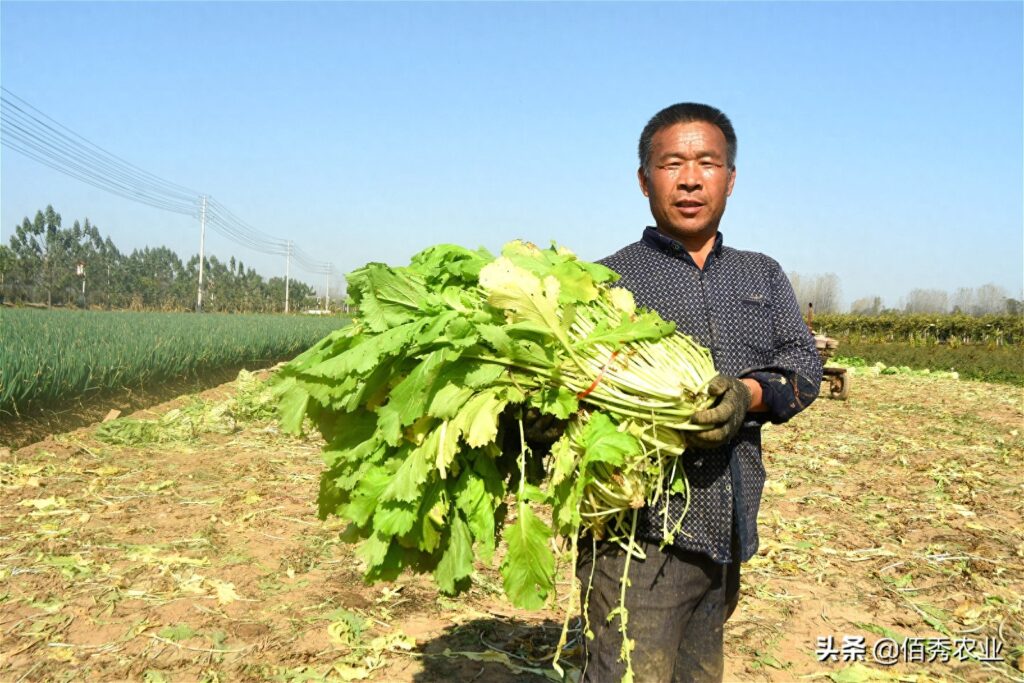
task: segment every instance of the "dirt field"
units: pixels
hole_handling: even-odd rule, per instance
[[[405,576],[396,583],[365,586],[352,548],[338,539],[341,524],[314,517],[320,464],[317,444],[284,438],[271,423],[251,423],[230,434],[206,433],[196,440],[134,448],[106,445],[88,427],[17,450],[0,449],[0,681],[225,681],[248,680],[504,681],[559,680],[548,665],[561,627],[568,582],[553,609],[536,614],[515,610],[502,599],[498,572],[481,565],[475,588],[457,599],[440,596],[428,577]],[[726,629],[727,681],[1024,681],[1024,418],[1020,388],[925,376],[876,376],[857,374],[849,402],[821,400],[790,425],[765,430],[765,459],[769,477],[761,510],[761,552],[744,569],[742,603]],[[228,384],[203,394],[212,401],[226,400],[234,389]],[[153,418],[184,402],[180,399],[137,415]],[[564,657],[571,666],[580,664],[578,645]],[[858,636],[864,637],[864,661],[858,661]],[[893,656],[888,642],[904,643]]]

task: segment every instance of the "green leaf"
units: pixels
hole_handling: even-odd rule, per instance
[[[412,530],[416,522],[418,506],[407,502],[388,501],[379,505],[373,517],[373,525],[377,532],[386,535],[401,536]]]
[[[485,249],[471,250],[457,245],[442,244],[429,247],[412,257],[409,268],[423,276],[425,280],[439,287],[453,280],[465,285],[475,284],[480,270],[487,262],[493,260],[493,256]]]
[[[166,627],[160,630],[157,634],[159,637],[176,642],[186,640],[195,637],[199,633],[184,623],[179,625]]]
[[[372,517],[383,492],[393,480],[392,474],[385,467],[376,467],[367,472],[352,496],[351,500],[344,510],[344,516],[360,526],[364,526]]]
[[[357,556],[365,562],[371,570],[383,564],[389,552],[391,544],[390,539],[386,538],[379,532],[373,534],[362,542],[356,551]]]
[[[617,282],[620,278],[619,274],[607,267],[598,263],[583,261],[576,261],[580,266],[587,271],[595,283],[602,284]]]
[[[358,554],[366,563],[366,581],[396,577],[405,568],[432,572],[444,591],[460,590],[472,572],[474,553],[490,559],[507,514],[506,488],[521,469],[515,453],[503,453],[501,415],[507,406],[528,406],[572,423],[569,431],[547,460],[530,453],[528,481],[520,482],[514,523],[502,530],[510,548],[501,567],[507,594],[517,606],[540,607],[553,590],[554,558],[549,545],[553,531],[530,506],[551,504],[556,531],[565,535],[578,533],[580,499],[596,477],[625,476],[631,488],[642,487],[647,465],[637,438],[621,430],[645,421],[602,413],[599,395],[590,417],[578,415],[576,359],[641,339],[657,339],[672,328],[655,314],[638,310],[626,290],[614,295],[606,285],[618,277],[606,267],[582,262],[565,249],[514,242],[505,246],[503,258],[444,244],[421,251],[405,269],[371,263],[348,276],[350,296],[359,309],[351,326],[321,341],[282,370],[275,384],[283,421],[294,432],[309,418],[326,441],[318,502],[321,515],[336,514],[348,520],[345,541],[363,540]],[[578,324],[594,331],[588,348],[577,354]]]
[[[378,418],[378,438],[391,446],[396,447],[402,444],[403,439],[402,422],[402,414],[398,407],[391,404],[383,405],[377,412]]]
[[[484,484],[488,494],[491,498],[493,508],[497,507],[504,499],[506,494],[505,483],[508,475],[500,473],[493,457],[485,451],[472,451],[466,454],[466,458],[472,460],[472,468]]]
[[[403,458],[399,467],[381,495],[382,500],[413,501],[418,500],[422,494],[421,488],[435,463],[440,434],[438,430],[433,430],[420,445],[414,448]]]
[[[435,303],[424,287],[405,274],[399,274],[384,264],[372,263],[347,276],[350,283],[355,285],[360,295],[358,302],[361,317],[373,331],[382,332],[419,317]]]
[[[473,565],[472,539],[470,533],[470,529],[458,513],[452,516],[448,546],[436,568],[434,575],[436,581],[441,591],[450,594],[455,593],[457,589],[457,584],[472,573]]]
[[[506,372],[506,368],[502,365],[495,363],[480,363],[465,374],[465,382],[466,386],[476,389],[489,387],[503,377]]]
[[[451,320],[446,327],[444,336],[451,345],[456,348],[465,348],[473,345],[479,340],[479,336],[474,325],[464,317],[459,316]]]
[[[307,410],[307,414],[310,418],[314,418],[313,411],[317,404],[324,406],[332,406],[337,398],[350,392],[357,386],[359,379],[353,376],[350,380],[335,381],[320,377],[313,377],[309,375],[302,375],[295,378],[297,386],[309,394],[310,401]]]
[[[526,339],[517,339],[511,350],[510,357],[513,361],[532,367],[545,368],[553,368],[556,364],[556,356],[551,346],[544,346],[532,340]]]
[[[318,515],[320,519],[326,519],[328,515],[341,513],[343,507],[349,503],[350,499],[349,491],[337,485],[335,475],[330,471],[326,471],[321,474],[320,485],[317,501],[318,507]]]
[[[432,554],[441,541],[441,530],[446,526],[445,517],[448,510],[448,505],[444,496],[446,484],[438,479],[428,486],[420,503],[419,514],[420,523],[419,527],[420,531],[418,548]]]
[[[618,431],[615,425],[608,416],[600,412],[595,412],[590,414],[590,419],[583,431],[581,439],[584,452],[584,463],[603,462],[613,466],[620,466],[625,462],[626,456],[635,454],[641,451],[639,442],[630,434]]]
[[[506,528],[504,534],[508,544],[508,551],[501,567],[506,594],[515,606],[525,609],[540,609],[553,587],[555,559],[547,543],[553,533],[533,512],[526,504],[520,504],[518,508],[518,520]]]
[[[527,483],[527,484],[522,485],[518,493],[519,498],[523,501],[529,501],[541,504],[547,503],[548,495],[537,485]]]
[[[606,290],[606,300],[612,307],[619,311],[631,316],[635,314],[636,310],[635,300],[633,294],[627,289],[620,287],[614,287]]]
[[[369,374],[356,377],[352,388],[343,394],[337,394],[330,404],[333,408],[349,412],[353,412],[361,408],[373,408],[383,403],[387,395],[387,391],[394,382],[396,377],[401,375],[405,363],[393,357],[381,360]]]
[[[485,483],[474,470],[466,468],[460,477],[455,489],[456,506],[465,516],[469,528],[475,540],[481,543],[481,558],[490,563],[495,547],[494,501],[488,492]]]
[[[580,266],[580,261],[564,261],[551,268],[550,272],[558,279],[561,286],[559,299],[561,303],[588,303],[598,298],[599,292],[590,273]]]
[[[551,470],[551,484],[556,485],[565,480],[576,471],[576,459],[577,453],[572,444],[569,435],[565,434],[552,445],[549,456],[551,464],[549,466]]]
[[[389,410],[397,411],[400,415],[399,422],[400,426],[408,426],[427,413],[427,403],[431,388],[442,366],[451,359],[451,351],[437,350],[426,355],[420,363],[392,391],[388,402]]]
[[[359,459],[341,463],[327,472],[336,487],[344,491],[351,491],[356,488],[371,468],[380,466],[388,452],[388,446],[381,445],[373,451]]]
[[[926,603],[921,603],[917,605],[920,610],[922,618],[935,630],[948,636],[952,635],[951,634],[945,623],[950,618],[948,614],[942,610]]]
[[[322,617],[331,622],[328,632],[332,639],[341,644],[350,646],[358,642],[360,637],[370,624],[368,620],[359,615],[344,609],[336,609]]]
[[[602,344],[617,350],[625,343],[640,340],[655,340],[663,338],[675,330],[675,324],[663,320],[658,316],[650,313],[632,317],[623,313],[621,319],[614,327],[605,320],[600,321],[592,332],[576,344],[575,348],[580,349],[597,344]]]
[[[461,413],[452,421],[452,425],[456,427],[465,434],[466,443],[471,447],[481,447],[496,440],[498,428],[498,419],[507,402],[498,398],[496,392],[492,390],[479,393],[472,397],[465,405]]]
[[[460,428],[451,421],[444,421],[437,429],[437,450],[434,465],[442,478],[447,478],[447,473],[458,453],[460,433]]]
[[[302,431],[302,423],[305,416],[309,398],[309,394],[295,383],[294,378],[288,378],[286,387],[281,396],[278,408],[281,428],[286,434],[301,435]]]
[[[358,326],[350,325],[334,331],[286,364],[279,373],[271,378],[271,383],[276,384],[285,378],[299,374],[311,367],[320,363],[328,357],[336,355],[353,343],[354,338],[358,337],[359,331]]]
[[[577,412],[579,405],[579,400],[573,392],[560,385],[556,387],[548,387],[540,391],[534,392],[530,397],[530,405],[537,408],[540,412],[552,415],[560,419],[568,419]]]
[[[498,397],[507,404],[518,404],[523,403],[526,399],[526,395],[521,388],[513,384],[500,386],[495,392]]]
[[[377,416],[369,411],[361,410],[353,413],[336,413],[331,416],[333,424],[330,430],[333,436],[323,450],[322,455],[325,464],[330,468],[343,461],[359,461],[378,448],[380,443],[374,438],[376,432]]]
[[[475,392],[472,388],[449,382],[435,393],[426,413],[434,417],[446,419],[454,417],[465,403],[472,397]]]
[[[591,478],[584,476],[577,480],[565,479],[551,487],[550,496],[552,503],[552,509],[553,523],[558,533],[566,535],[576,534],[582,520],[579,510],[583,492]]]
[[[360,337],[358,344],[353,344],[341,353],[305,371],[303,376],[321,377],[330,379],[341,380],[353,374],[362,376],[374,370],[385,358],[397,356],[419,339],[424,329],[432,322],[432,318],[419,319],[385,330],[378,334],[367,334]]]
[[[523,320],[517,320],[507,325],[503,328],[514,341],[527,340],[531,341],[535,340],[545,344],[550,342],[552,337],[559,338],[553,334],[553,329],[543,322],[530,319]],[[510,357],[516,357],[519,355],[514,346],[510,353]],[[557,330],[562,331],[564,329],[560,321]]]
[[[430,399],[427,414],[441,418],[453,418],[465,403],[479,389],[489,388],[506,374],[504,366],[475,359],[459,358],[442,366],[433,385],[433,394]]]
[[[439,346],[451,346],[451,340],[447,338],[447,332],[451,323],[461,317],[457,311],[445,310],[424,319],[424,324],[414,341],[413,353],[419,354]]]
[[[481,324],[477,326],[477,330],[480,335],[493,349],[500,356],[510,357],[513,343],[511,338],[502,326],[494,324]]]
[[[396,542],[392,542],[387,547],[383,557],[379,562],[369,566],[364,578],[369,582],[384,580],[389,581],[394,580],[406,566],[420,566],[429,562],[429,558],[414,549],[404,548]]]
[[[514,322],[527,321],[534,323],[548,334],[556,338],[566,347],[570,347],[570,341],[561,328],[561,317],[559,305],[559,284],[556,278],[549,276],[542,280],[532,273],[516,265],[506,257],[501,257],[484,267],[480,274],[480,285],[487,293],[488,303],[497,308],[508,311],[514,316]]]

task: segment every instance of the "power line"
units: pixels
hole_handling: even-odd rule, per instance
[[[309,272],[313,272],[321,274],[333,272],[333,266],[330,262],[319,261],[311,257],[298,247],[293,244],[292,251],[292,255],[299,264],[303,265],[304,269]]]
[[[48,121],[74,138],[76,138],[96,151],[91,153],[97,153],[110,158],[131,169],[135,172],[156,182],[170,189],[179,191],[186,196],[191,196],[197,194],[194,190],[165,180],[146,171],[107,151],[70,129],[61,124],[36,108],[1,85],[0,89]],[[8,100],[6,104],[19,111],[23,111],[22,109]]]
[[[251,227],[232,213],[225,207],[211,198],[207,207],[208,217],[211,221],[211,226],[219,232],[248,245],[251,249],[268,254],[285,255],[287,251],[287,245],[286,241],[274,238]]]
[[[177,198],[162,196],[141,184],[126,179],[122,180],[103,173],[70,155],[51,142],[14,122],[6,116],[0,116],[0,136],[4,145],[56,170],[76,178],[103,190],[162,209],[188,215],[195,215],[196,209],[194,202],[184,202]]]
[[[5,107],[3,111],[5,123],[19,122],[22,126],[21,132],[34,133],[37,139],[43,139],[72,159],[97,165],[100,169],[123,181],[128,181],[169,198],[189,201],[193,201],[200,195],[196,191],[166,180],[140,168],[100,147],[54,120],[5,88],[0,88],[11,97],[2,97]]]
[[[52,169],[110,193],[160,209],[193,217],[231,241],[250,250],[270,255],[286,256],[286,273],[292,259],[304,270],[314,274],[331,274],[334,267],[329,263],[313,259],[295,245],[254,228],[207,195],[159,177],[115,155],[56,121],[7,89],[0,85],[0,144]]]

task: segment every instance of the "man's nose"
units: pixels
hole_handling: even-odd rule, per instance
[[[700,174],[700,170],[697,164],[691,164],[687,163],[682,165],[677,181],[679,188],[689,191],[693,191],[702,188],[702,180]]]

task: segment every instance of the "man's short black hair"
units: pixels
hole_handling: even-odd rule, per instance
[[[704,122],[717,126],[722,132],[727,142],[727,164],[730,169],[735,168],[737,145],[736,133],[729,118],[720,110],[705,104],[687,102],[675,104],[663,109],[653,116],[642,131],[639,143],[639,156],[640,164],[646,177],[649,169],[651,143],[655,134],[662,129],[681,123]]]

